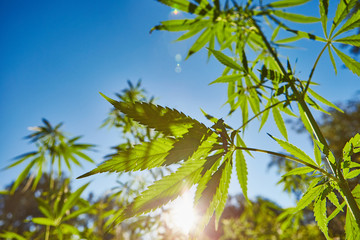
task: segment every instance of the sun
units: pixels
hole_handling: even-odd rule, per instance
[[[166,217],[166,224],[171,228],[176,231],[178,231],[186,235],[190,233],[190,232],[196,225],[198,219],[198,215],[197,215],[193,205],[193,197],[190,191],[186,192],[172,203],[168,213]]]

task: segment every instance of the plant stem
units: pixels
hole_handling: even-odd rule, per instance
[[[290,156],[283,154],[271,151],[260,149],[244,147],[236,147],[235,149],[239,150],[252,151],[265,153],[281,157],[291,160],[304,165],[322,173],[324,175],[336,181],[337,181],[337,178],[329,173],[323,169],[302,160],[301,159]]]
[[[280,61],[277,55],[271,46],[267,39],[253,18],[253,24],[257,29],[259,34],[264,42],[270,53],[272,55],[279,66],[282,72],[287,79],[286,79],[289,83],[292,90],[296,98],[304,112],[307,119],[314,133],[314,135],[317,139],[319,141],[323,144],[329,152],[329,147],[321,131],[310,110],[304,100],[304,96],[299,92],[295,85],[293,81],[291,81],[287,74],[286,70]],[[336,166],[327,159],[328,164],[330,169],[335,176],[338,184],[345,197],[345,202],[346,200],[348,206],[356,221],[359,228],[360,228],[360,210],[352,194],[348,184],[344,178],[341,171],[336,171]],[[328,156],[328,153],[324,153]]]

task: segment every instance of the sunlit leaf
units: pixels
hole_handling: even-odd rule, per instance
[[[233,75],[228,75],[222,76],[218,78],[209,84],[210,85],[217,83],[225,83],[234,82],[242,78],[243,76],[244,78],[244,74],[231,74]]]
[[[343,44],[348,44],[358,47],[360,47],[360,36],[358,33],[357,35],[353,35],[338,39],[334,40],[336,42],[345,43]],[[360,13],[359,14],[360,16]]]
[[[331,27],[330,33],[329,35],[331,36],[333,32],[336,28],[348,15],[350,11],[354,6],[358,0],[340,0],[340,1],[336,9],[335,17],[334,18],[332,22],[333,23]]]
[[[186,58],[187,59],[192,55],[197,52],[202,48],[210,41],[212,33],[212,29],[210,28],[208,28],[204,30],[199,37],[194,43],[191,47]]]
[[[336,53],[340,58],[346,66],[350,70],[357,75],[360,76],[360,63],[342,52],[337,49],[338,48],[333,47]]]
[[[318,22],[321,20],[318,18],[310,16],[306,16],[299,14],[291,13],[278,10],[274,10],[276,11],[271,11],[272,14],[276,15],[276,16],[293,22],[302,23],[313,23]]]
[[[279,0],[281,1],[276,1],[269,4],[267,5],[270,7],[277,8],[281,8],[292,7],[304,4],[310,1],[311,0]]]
[[[238,64],[229,57],[224,54],[221,52],[216,50],[210,49],[209,49],[218,60],[220,62],[226,66],[236,70],[243,71],[245,70]]]
[[[300,168],[296,168],[291,170],[284,175],[282,176],[284,177],[292,175],[301,175],[306,174],[310,172],[313,172],[314,170],[313,168],[307,167],[298,167]]]
[[[287,152],[300,159],[312,165],[313,165],[314,162],[313,161],[310,157],[301,150],[295,146],[289,143],[282,140],[278,139],[274,137],[273,137],[281,147],[283,147]]]
[[[346,214],[345,230],[347,240],[358,240],[360,237],[360,231],[359,227],[354,218],[351,211],[348,206]]]
[[[309,189],[308,190],[302,197],[297,204],[297,205],[294,211],[299,211],[303,209],[309,205],[319,194],[321,194],[322,185],[318,185],[318,186],[313,187]]]
[[[55,220],[47,218],[39,217],[34,217],[36,218],[32,218],[32,222],[36,223],[37,224],[49,226],[55,226],[57,225],[55,221]]]
[[[324,234],[327,239],[330,239],[328,235],[328,229],[327,222],[328,224],[326,213],[327,208],[326,207],[326,198],[322,198],[320,195],[315,202],[314,207],[314,213],[315,219],[320,229]]]
[[[287,138],[288,140],[287,132],[286,128],[285,123],[281,115],[279,110],[275,107],[273,109],[272,107],[273,116],[276,124],[280,132],[286,140]]]
[[[311,89],[309,88],[308,87],[308,92],[316,99],[323,103],[324,104],[337,110],[338,110],[338,111],[343,113],[343,111],[334,104],[324,98]]]
[[[248,174],[246,161],[244,156],[242,152],[242,150],[237,150],[236,153],[236,168],[238,180],[240,184],[242,191],[243,194],[246,200],[249,201],[247,194],[247,178]],[[240,137],[237,133],[237,144],[238,146],[242,146],[240,141]]]
[[[359,9],[356,13],[352,14],[352,15],[342,26],[333,37],[335,37],[344,32],[352,30],[352,29],[360,27],[360,11]]]

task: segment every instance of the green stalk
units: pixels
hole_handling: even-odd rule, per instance
[[[270,53],[272,55],[279,66],[282,72],[287,79],[294,94],[296,98],[304,112],[317,140],[322,143],[325,147],[325,149],[330,149],[317,123],[314,118],[303,97],[296,87],[293,81],[287,76],[287,72],[286,70],[280,61],[277,55],[258,25],[255,20],[251,20],[257,29],[259,34],[264,42]],[[354,198],[347,182],[344,178],[341,171],[336,171],[336,166],[327,159],[328,164],[330,169],[334,175],[341,190],[345,197],[345,202],[346,200],[348,206],[356,221],[359,228],[360,228],[360,210]]]
[[[337,178],[330,174],[326,171],[324,169],[320,168],[315,165],[310,164],[298,158],[297,158],[283,154],[271,151],[260,149],[244,147],[236,147],[235,149],[239,150],[252,151],[265,153],[277,156],[288,159],[293,161],[304,165],[308,167],[312,168],[316,171],[318,171],[322,173],[323,175],[336,181],[337,181]]]

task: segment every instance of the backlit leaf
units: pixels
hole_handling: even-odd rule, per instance
[[[313,161],[310,157],[301,150],[295,146],[289,143],[282,140],[278,139],[274,137],[273,137],[281,147],[282,147],[289,153],[303,161],[308,163],[312,165],[313,165],[314,162]]]
[[[281,134],[282,134],[285,139],[288,139],[287,132],[284,120],[283,119],[279,110],[275,107],[273,109],[272,107],[273,116],[276,124]]]
[[[296,209],[295,207],[294,211],[299,211],[303,209],[309,205],[315,198],[321,194],[322,185],[318,185],[318,186],[313,187],[309,189],[308,190],[302,197],[297,204]]]
[[[356,35],[348,36],[346,37],[334,40],[336,42],[345,43],[343,44],[348,44],[358,47],[360,47],[360,35],[358,34]]]
[[[344,32],[352,30],[352,29],[360,27],[360,11],[359,9],[356,13],[352,14],[352,15],[342,26],[333,37],[335,37],[340,34]]]
[[[311,0],[279,0],[281,1],[276,1],[269,4],[267,5],[270,7],[277,8],[281,8],[292,7],[304,4],[310,1]]]
[[[228,75],[222,76],[218,78],[209,84],[210,85],[211,85],[215,83],[225,83],[234,82],[241,79],[243,76],[244,78],[244,74],[231,74],[233,75]]]
[[[232,59],[221,52],[213,49],[209,49],[207,50],[211,51],[218,61],[225,65],[226,66],[236,70],[243,71],[244,69],[238,64],[233,60]]]
[[[338,110],[338,111],[343,113],[343,111],[334,104],[324,98],[311,89],[309,88],[308,87],[308,92],[316,99],[323,103],[324,104],[337,110]]]
[[[327,239],[329,239],[328,233],[328,229],[327,224],[328,223],[326,213],[326,198],[322,198],[320,195],[315,202],[314,207],[314,213],[315,219],[320,229],[324,234]]]
[[[284,175],[282,176],[284,177],[292,175],[301,175],[306,174],[310,172],[313,172],[314,170],[313,168],[307,167],[298,167],[300,168],[296,168],[291,170]]]
[[[206,28],[199,37],[194,43],[191,47],[186,58],[187,59],[192,55],[197,52],[207,44],[210,40],[212,32],[211,28]]]
[[[271,11],[272,14],[276,15],[276,16],[293,22],[302,23],[313,23],[318,22],[321,20],[318,18],[310,16],[306,16],[298,14],[286,12],[278,10],[274,10],[276,11]]]
[[[336,53],[340,58],[346,66],[350,70],[357,75],[360,76],[360,63],[347,55],[338,50],[337,48],[333,47]]]
[[[236,150],[236,168],[238,180],[240,184],[242,191],[243,194],[246,200],[249,201],[247,194],[247,184],[248,174],[246,161],[244,156],[242,152],[242,150]],[[242,146],[240,141],[240,137],[237,133],[237,146]]]
[[[107,97],[100,93],[104,98],[108,101],[117,109],[128,116],[141,124],[154,129],[165,134],[166,135],[170,135],[176,137],[180,137],[187,132],[189,128],[196,126],[202,128],[206,128],[204,125],[180,112],[176,110],[149,103],[143,102],[127,103],[129,102],[119,102]]]

